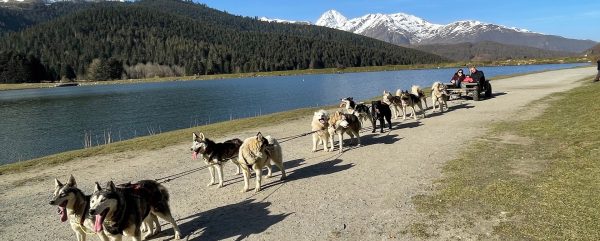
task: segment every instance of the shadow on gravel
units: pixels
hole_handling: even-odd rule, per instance
[[[245,239],[254,234],[262,233],[271,226],[283,220],[291,214],[280,214],[272,215],[268,209],[271,204],[270,202],[256,202],[253,198],[239,203],[227,205],[210,210],[202,212],[183,218],[178,221],[182,234],[186,236],[185,240],[220,240],[232,238],[239,240]],[[190,238],[188,235],[201,232],[201,235]]]
[[[284,181],[287,182],[303,179],[307,178],[335,173],[346,170],[354,166],[353,164],[349,163],[350,164],[339,165],[343,160],[337,158],[335,159],[321,162],[314,164],[301,167],[297,169],[290,173]],[[303,162],[303,159],[297,159],[301,162]],[[293,162],[298,160],[293,160]]]
[[[452,105],[449,104],[449,105],[448,109],[445,109],[444,112],[438,112],[440,111],[432,112],[433,111],[429,110],[427,117],[434,117],[442,115],[446,113],[451,112],[455,110],[462,109],[470,109],[475,107],[467,103],[460,103],[462,104]]]
[[[384,133],[376,134],[372,134],[366,135],[361,137],[361,142],[363,145],[380,144],[392,144],[402,139],[395,134],[391,134],[387,128]]]

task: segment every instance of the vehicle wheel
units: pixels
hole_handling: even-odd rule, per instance
[[[486,84],[485,97],[487,98],[491,98],[492,96],[492,88],[491,83],[487,82]]]
[[[480,99],[480,90],[479,86],[476,86],[473,94],[473,100],[475,101],[479,101]]]

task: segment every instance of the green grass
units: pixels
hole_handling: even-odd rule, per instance
[[[255,117],[235,120],[167,132],[161,134],[146,136],[85,149],[70,151],[31,160],[8,164],[0,166],[0,175],[20,172],[37,168],[41,168],[53,166],[65,163],[76,159],[106,154],[110,154],[134,150],[152,150],[191,141],[191,133],[200,131],[213,138],[221,137],[232,133],[236,133],[255,128],[266,126],[270,126],[287,122],[308,116],[312,116],[313,112],[318,109],[328,107],[321,107],[319,108],[307,108]]]
[[[550,64],[553,63],[567,63],[586,62],[587,58],[576,58],[571,57],[567,58],[539,59],[517,60],[487,61],[485,62],[459,62],[435,64],[399,65],[379,66],[339,68],[313,69],[282,71],[243,73],[193,76],[171,77],[162,77],[139,79],[134,79],[107,81],[78,81],[82,85],[101,85],[118,84],[141,83],[177,81],[209,80],[239,78],[243,78],[269,76],[287,76],[296,75],[319,74],[334,74],[343,73],[366,72],[391,71],[402,70],[440,68],[454,68],[463,67],[472,64],[479,66],[493,66],[516,65]],[[0,84],[0,91],[6,90],[45,88],[54,87],[55,83],[24,83],[22,84]]]
[[[495,125],[485,138],[473,142],[460,158],[447,163],[443,170],[444,177],[438,182],[438,188],[433,194],[414,197],[414,201],[419,211],[436,221],[433,229],[449,226],[458,227],[466,232],[472,232],[470,222],[482,223],[492,220],[498,220],[494,226],[492,234],[499,236],[499,240],[600,240],[600,199],[598,195],[600,191],[600,107],[598,100],[600,84],[587,84],[568,92],[555,95],[550,102],[550,106],[539,116],[531,120],[506,122]],[[485,234],[479,234],[478,238],[486,238]],[[413,235],[423,236],[420,231]],[[427,230],[422,227],[418,230]]]

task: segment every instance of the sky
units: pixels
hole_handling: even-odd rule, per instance
[[[311,0],[287,1],[283,0],[193,0],[197,2],[204,3],[210,7],[237,15],[255,17],[263,17],[314,22],[327,10],[334,9],[338,11],[349,19],[362,16],[371,13],[382,13],[386,14],[402,12],[422,18],[432,23],[441,24],[447,24],[459,20],[473,20],[526,29],[536,32],[578,39],[588,39],[600,42],[600,0],[505,0],[499,1],[469,0]]]

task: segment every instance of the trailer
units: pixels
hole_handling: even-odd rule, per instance
[[[484,83],[471,82],[473,83],[461,83],[461,88],[454,87],[452,84],[446,84],[447,90],[449,92],[451,99],[456,99],[466,97],[472,97],[474,101],[479,101],[483,97],[488,98],[492,97],[492,87],[489,79],[482,82]]]

